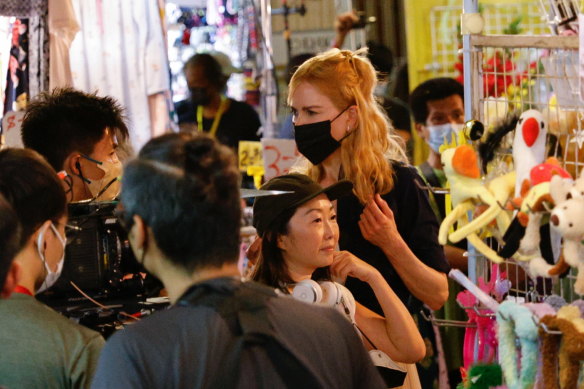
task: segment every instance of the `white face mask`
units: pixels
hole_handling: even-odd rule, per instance
[[[374,95],[380,97],[385,97],[387,91],[388,85],[388,83],[386,82],[378,82],[375,87],[374,91]]]
[[[427,142],[431,149],[437,153],[439,153],[440,146],[446,142],[451,142],[452,135],[456,135],[463,128],[464,124],[455,124],[447,123],[440,125],[435,125],[427,126],[429,133],[429,138]]]
[[[48,228],[40,232],[37,241],[37,251],[45,267],[47,273],[45,279],[40,287],[36,293],[40,293],[48,289],[53,286],[60,276],[62,272],[65,256],[66,240],[60,234],[57,229],[51,221],[50,228],[51,228],[61,244],[63,249],[63,254],[57,265],[57,271],[52,271],[49,266],[47,262],[44,254],[41,249],[43,245],[44,237],[45,234],[48,230]]]
[[[122,173],[122,165],[116,156],[115,161],[106,160],[102,161],[98,161],[83,155],[83,157],[97,164],[99,169],[104,172],[104,176],[100,179],[94,180],[86,178],[86,182],[92,195],[95,200],[105,201],[114,199],[119,195],[121,186],[119,179]]]

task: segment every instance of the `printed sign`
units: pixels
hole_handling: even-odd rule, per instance
[[[23,148],[24,146],[22,141],[21,132],[21,127],[24,116],[24,111],[10,111],[5,114],[2,120],[2,134],[4,135],[6,146],[11,147]]]
[[[291,139],[262,139],[261,142],[263,150],[265,177],[265,181],[278,176],[288,173],[290,169],[294,164],[300,155],[297,150],[295,141]]]
[[[259,166],[263,166],[262,151],[262,146],[261,142],[253,141],[240,141],[239,143],[238,150],[239,170],[246,172],[248,167]]]

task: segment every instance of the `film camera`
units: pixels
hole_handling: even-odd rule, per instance
[[[148,292],[148,284],[140,274],[146,272],[135,259],[129,244],[126,231],[121,226],[115,214],[117,202],[92,202],[90,203],[75,203],[69,204],[69,216],[65,260],[62,275],[54,286],[42,295],[41,299],[51,305],[51,301],[58,300],[60,304],[67,301],[76,301],[81,300],[81,295],[71,286],[71,281],[92,298],[101,299],[109,299],[143,295]]]

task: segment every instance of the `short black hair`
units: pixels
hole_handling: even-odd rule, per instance
[[[22,227],[22,232],[20,242],[22,248],[34,233],[47,219],[56,222],[66,214],[67,201],[63,186],[56,173],[43,157],[33,150],[25,149],[8,148],[0,151],[0,192],[10,204],[17,216]]]
[[[313,53],[303,53],[301,54],[295,55],[290,58],[286,66],[285,75],[285,80],[286,84],[289,84],[291,79],[297,68],[301,66],[305,61],[314,57],[316,55]]]
[[[372,41],[367,42],[368,51],[367,56],[376,71],[380,73],[383,78],[390,76],[393,69],[394,63],[393,54],[390,48],[380,43]]]
[[[128,163],[124,172],[121,199],[126,219],[138,214],[151,229],[159,248],[171,262],[190,272],[207,267],[219,267],[227,263],[236,262],[238,258],[241,217],[241,202],[239,193],[240,177],[232,151],[206,135],[182,133],[162,135],[149,141],[142,149],[136,159]]]
[[[14,258],[20,249],[22,248],[20,239],[21,229],[17,216],[11,206],[1,193],[0,195],[0,289],[4,284],[6,275]]]
[[[95,145],[103,138],[107,127],[111,129],[121,142],[128,138],[128,129],[125,123],[124,110],[120,104],[113,98],[108,96],[102,97],[92,94],[85,93],[71,88],[56,88],[52,92],[42,93],[28,105],[26,111],[21,130],[23,143],[27,147],[33,149],[43,155],[56,171],[62,170],[64,162],[70,153],[77,151],[87,154],[92,154]]]
[[[410,106],[415,123],[425,123],[427,119],[429,112],[427,104],[428,101],[444,99],[453,95],[459,95],[464,102],[464,86],[453,78],[443,77],[440,78],[434,78],[426,81],[417,86],[411,94],[410,99]]]
[[[183,71],[189,68],[193,68],[200,65],[204,74],[211,84],[219,90],[223,90],[227,84],[228,76],[225,75],[219,62],[210,54],[196,54],[187,60],[183,67]]]

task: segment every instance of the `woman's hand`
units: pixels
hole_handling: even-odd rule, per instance
[[[333,262],[330,266],[331,275],[336,278],[340,279],[344,282],[348,276],[356,278],[364,282],[370,282],[375,275],[379,274],[377,269],[347,251],[334,252],[334,258]]]
[[[386,201],[382,199],[380,195],[376,194],[366,205],[362,213],[358,223],[362,234],[366,240],[384,250],[390,250],[396,242],[402,239],[397,229],[393,213]]]

